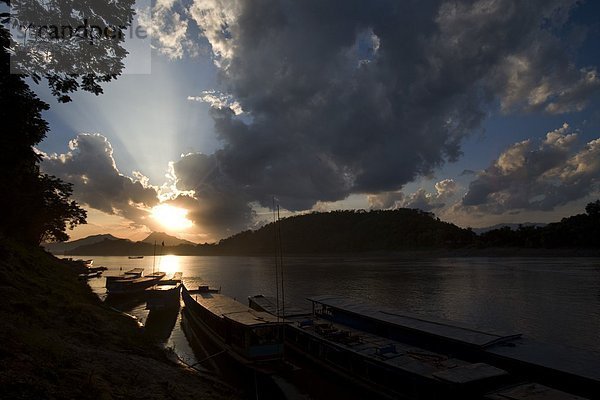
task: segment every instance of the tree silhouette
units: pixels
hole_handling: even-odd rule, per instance
[[[11,71],[32,77],[33,82],[39,83],[44,77],[58,101],[65,102],[71,101],[69,94],[78,90],[88,91],[97,95],[103,92],[101,84],[117,78],[124,68],[123,60],[127,53],[122,45],[125,39],[125,29],[130,26],[134,14],[133,5],[136,0],[91,1],[87,0],[52,1],[32,0],[0,0],[10,6],[10,12],[2,14],[3,22],[9,22],[17,39],[11,42]]]
[[[589,203],[586,205],[585,210],[588,216],[596,218],[600,217],[600,200],[596,200],[595,202]]]
[[[123,70],[123,60],[127,53],[123,46],[125,29],[131,25],[135,0],[115,0],[107,2],[83,0],[56,1],[34,0],[0,0],[10,6],[10,11],[0,15],[3,24],[9,24],[18,40],[14,40],[7,28],[0,26],[0,118],[5,132],[0,136],[0,165],[3,174],[0,180],[5,191],[0,198],[0,210],[3,214],[0,224],[0,233],[28,243],[38,244],[43,240],[68,240],[65,230],[85,222],[86,212],[70,199],[72,186],[55,177],[40,173],[39,164],[41,158],[33,148],[47,135],[48,126],[41,113],[49,107],[33,93],[25,81],[26,76],[36,83],[45,78],[55,97],[61,102],[71,101],[69,94],[81,89],[96,94],[102,93],[101,84],[115,79]]]
[[[68,200],[72,192],[71,185],[49,176],[40,173],[38,164],[41,158],[32,147],[44,138],[48,130],[48,126],[41,116],[41,112],[48,109],[48,105],[40,100],[28,87],[22,76],[11,74],[9,70],[10,55],[6,50],[10,40],[8,31],[0,26],[0,43],[2,50],[0,57],[0,117],[5,131],[0,137],[0,167],[3,174],[1,180],[4,192],[0,198],[0,209],[3,215],[0,225],[0,230],[4,235],[26,243],[39,244],[41,240],[48,239],[66,240],[68,236],[65,232],[67,225],[71,228],[80,223],[85,223],[86,212],[74,202]]]

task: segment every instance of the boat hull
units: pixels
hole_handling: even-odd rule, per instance
[[[181,312],[182,319],[181,323],[182,329],[191,346],[198,361],[192,367],[201,371],[212,371],[233,388],[241,391],[240,398],[266,398],[280,399],[287,398],[274,381],[271,372],[254,368],[251,364],[242,362],[223,347],[223,342],[210,333],[207,327],[191,314],[190,310],[186,305]]]
[[[173,309],[179,307],[180,303],[180,298],[181,284],[176,284],[174,285],[166,285],[171,287],[166,289],[162,288],[163,285],[156,285],[146,289],[146,309],[153,311],[153,310],[158,311]]]

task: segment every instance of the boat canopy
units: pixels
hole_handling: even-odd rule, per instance
[[[313,310],[320,312],[318,304],[331,309],[336,309],[345,313],[354,315],[367,320],[388,324],[398,329],[411,331],[429,335],[445,341],[451,341],[482,348],[521,337],[521,333],[505,333],[489,330],[481,330],[458,325],[454,322],[431,318],[424,319],[423,317],[360,301],[338,296],[323,295],[308,298],[313,304]]]
[[[250,327],[280,322],[276,317],[266,312],[262,312],[256,311],[226,296],[216,293],[199,293],[194,295],[195,300],[203,307],[212,313],[216,315],[227,319],[242,325]]]
[[[140,275],[143,273],[144,269],[145,268],[134,268],[130,270],[125,272],[124,274],[127,275]]]
[[[283,312],[285,312],[285,317],[291,317],[311,314],[311,310],[299,308],[294,306],[285,305],[285,310],[282,309],[281,304],[279,306],[279,310],[277,310],[277,301],[275,297],[260,295],[256,295],[254,296],[250,296],[249,299],[251,306],[254,304],[263,310],[273,315],[283,317]]]

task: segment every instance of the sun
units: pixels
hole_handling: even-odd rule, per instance
[[[152,217],[159,223],[166,228],[170,230],[184,230],[193,226],[192,221],[187,218],[188,210],[166,204],[161,204],[154,207],[151,212]]]

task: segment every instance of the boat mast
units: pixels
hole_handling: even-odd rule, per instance
[[[160,252],[159,255],[158,272],[160,272],[160,266],[162,261],[162,257],[164,249],[164,241],[162,241],[161,246]]]
[[[281,282],[281,286],[282,308],[282,317],[285,318],[285,305],[284,284],[284,279],[283,256],[283,250],[281,234],[281,227],[280,212],[279,205],[277,205],[277,226],[279,241],[280,272]]]
[[[275,254],[275,267],[276,289],[276,315],[278,322],[280,317],[279,300],[279,276],[278,265],[279,257],[278,253],[279,249],[278,243],[277,222],[275,210],[275,197],[273,197],[273,230],[274,234]]]
[[[153,263],[153,268],[152,272],[154,275],[155,269],[156,253],[156,239],[154,242],[154,246]]]

